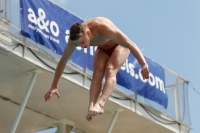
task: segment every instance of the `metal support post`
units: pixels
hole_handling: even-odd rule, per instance
[[[177,98],[177,88],[179,88],[177,87],[177,83],[176,84],[174,88],[174,109],[175,109],[175,117],[177,121],[180,119],[178,118],[178,107],[177,107],[178,105],[177,105],[178,102],[177,101],[178,98]],[[176,81],[177,82],[177,81]]]
[[[87,70],[87,66],[84,70],[83,81],[83,86],[87,85],[86,84],[86,78]]]
[[[71,133],[73,131],[74,127],[69,125],[67,125],[63,123],[58,123],[57,125],[57,129],[56,133]]]
[[[32,89],[36,79],[37,75],[38,74],[42,72],[39,70],[35,70],[30,73],[34,73],[33,74],[28,87],[26,91],[25,95],[22,102],[20,106],[20,109],[19,109],[13,125],[11,129],[11,132],[9,133],[15,133],[16,130],[21,117],[27,102]]]
[[[139,95],[135,94],[135,101],[136,99],[135,104],[135,111],[137,114],[138,106],[138,96]]]
[[[62,123],[58,123],[57,125],[57,129],[56,133],[66,133],[65,124]]]
[[[48,125],[52,126],[52,127],[56,126],[57,128],[57,129],[56,133],[71,133],[75,128],[75,123],[67,119],[61,119],[61,120],[48,123]]]
[[[182,120],[182,116],[181,105],[181,97],[180,90],[179,77],[177,77],[176,82],[176,92],[177,100],[176,98],[177,102],[176,100],[177,104],[177,111],[178,119],[177,119],[181,124]]]
[[[1,5],[2,5],[2,1],[0,0],[0,11],[2,10]],[[0,12],[0,17],[2,16]]]
[[[115,112],[110,124],[108,128],[106,133],[111,133],[111,132],[113,128],[117,118],[119,114],[119,112],[124,111],[122,109],[119,109],[115,110]]]
[[[5,0],[5,19],[8,20],[8,6],[7,8],[8,4],[8,0]]]
[[[26,51],[27,50],[26,37],[23,37],[23,41],[24,45],[23,49],[23,53],[22,57],[25,57]]]
[[[182,117],[182,110],[181,106],[182,108],[181,103],[181,94],[180,90],[179,77],[177,77],[176,81],[177,85],[175,86],[177,86],[176,91],[177,89],[177,101],[178,105],[177,103],[178,107],[177,105],[178,111],[178,120],[180,123],[179,125],[178,123],[179,127],[179,132],[181,133],[181,129]]]

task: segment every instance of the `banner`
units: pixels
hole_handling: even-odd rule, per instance
[[[44,45],[50,49],[58,54],[62,55],[69,37],[69,30],[72,24],[76,22],[82,22],[84,21],[77,17],[47,0],[37,0],[37,4],[34,0],[20,0],[20,9],[21,9],[20,13],[21,17],[21,34],[27,37],[40,44]],[[118,84],[146,98],[156,102],[166,108],[168,103],[168,98],[165,89],[165,80],[164,69],[158,64],[146,57],[145,58],[149,66],[150,74],[150,79],[146,80],[143,80],[140,70],[141,69],[140,65],[133,55],[131,53],[117,74],[117,84]],[[83,49],[78,46],[70,58],[71,61],[84,68],[86,68],[92,71],[92,67],[94,55],[97,47],[92,46]]]
[[[62,55],[63,52],[69,37],[69,30],[71,26],[74,22],[82,22],[84,21],[77,17],[56,5],[51,2],[47,0],[20,0],[20,5],[21,29],[21,33],[22,35],[31,39],[36,42],[49,48],[58,54]]]

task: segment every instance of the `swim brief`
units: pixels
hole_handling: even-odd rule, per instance
[[[118,45],[118,44],[110,48],[106,49],[103,48],[99,46],[98,45],[97,49],[101,49],[102,50],[107,54],[110,56],[111,56],[113,51]]]

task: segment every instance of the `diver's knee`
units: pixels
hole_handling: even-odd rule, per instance
[[[116,71],[112,65],[109,66],[107,66],[105,70],[105,74],[106,78],[113,78],[114,81],[116,78]]]

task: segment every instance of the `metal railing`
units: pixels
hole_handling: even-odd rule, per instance
[[[11,20],[10,11],[10,0],[0,0],[0,17],[10,21]]]

